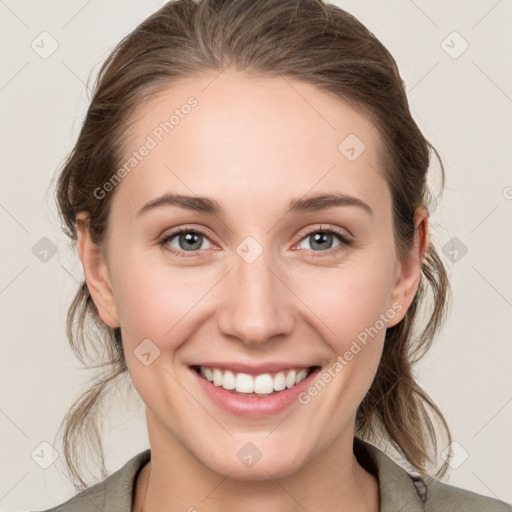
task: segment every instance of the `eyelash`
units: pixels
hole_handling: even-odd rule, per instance
[[[175,237],[183,233],[191,233],[199,234],[207,238],[209,237],[201,229],[184,227],[163,236],[158,243],[164,249],[179,257],[195,257],[200,250],[196,251],[182,251],[175,248],[168,248],[167,243]],[[299,241],[299,243],[309,236],[315,233],[333,234],[338,237],[341,243],[339,246],[323,251],[309,251],[315,253],[315,257],[324,256],[316,253],[325,253],[329,255],[338,250],[343,246],[350,247],[354,245],[354,241],[344,233],[334,228],[330,228],[320,229],[316,228],[304,234]]]

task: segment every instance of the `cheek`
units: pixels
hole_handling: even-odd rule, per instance
[[[357,408],[368,391],[377,371],[382,352],[386,328],[386,324],[381,315],[386,317],[387,277],[377,271],[356,272],[355,268],[345,269],[315,281],[315,286],[308,297],[308,302],[317,317],[316,330],[322,332],[325,343],[329,347],[331,355],[330,362],[300,398],[301,402],[311,408],[318,424],[327,425],[324,434],[327,438],[333,438],[338,434],[340,426],[345,424],[356,412]]]
[[[391,287],[388,271],[381,265],[359,265],[354,263],[335,269],[323,269],[306,279],[302,279],[298,295],[306,298],[307,305],[325,326],[321,331],[326,332],[326,338],[332,340],[333,347],[342,350],[351,339],[356,338],[367,329],[376,326],[379,331],[384,331],[385,327],[379,319],[386,313]]]
[[[192,268],[181,268],[143,263],[142,258],[119,261],[113,286],[116,291],[116,304],[124,335],[123,339],[129,348],[133,349],[145,339],[152,340],[162,352],[173,352],[194,329],[194,323],[205,307],[210,304],[209,293],[215,286],[218,276],[212,272],[199,271]]]
[[[136,390],[146,405],[164,415],[161,419],[168,424],[173,424],[173,419],[180,415],[180,407],[187,403],[187,398],[178,382],[182,377],[179,368],[179,361],[175,360],[180,346],[194,330],[202,298],[210,287],[203,277],[186,270],[145,264],[140,258],[120,263],[116,278],[116,302],[122,327],[123,345],[130,377]],[[163,411],[162,404],[167,404]]]
[[[389,308],[390,278],[384,264],[367,264],[360,261],[334,270],[319,272],[313,278],[302,281],[303,288],[298,292],[307,298],[307,303],[316,318],[317,330],[323,333],[323,337],[330,350],[332,356],[330,370],[324,377],[337,391],[332,394],[332,411],[338,411],[342,417],[344,410],[354,409],[364,397],[376,373],[382,352],[386,328],[386,319],[391,320],[396,314],[395,310]]]

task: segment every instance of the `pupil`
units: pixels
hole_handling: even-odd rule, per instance
[[[201,245],[200,239],[201,235],[193,232],[189,232],[180,236],[180,247],[187,251],[195,249],[199,249]],[[184,248],[181,244],[181,242],[186,242]]]
[[[320,245],[319,246],[319,242],[332,241],[332,237],[333,235],[329,233],[325,233],[321,232],[323,233],[317,233],[313,235],[313,243],[311,243],[312,248],[315,248],[315,243],[320,250],[324,250],[328,249],[328,247]]]

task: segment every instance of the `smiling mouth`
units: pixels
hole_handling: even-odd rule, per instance
[[[194,365],[189,368],[195,371],[198,375],[214,385],[232,393],[245,396],[262,397],[274,395],[283,391],[294,387],[311,375],[311,374],[320,370],[320,366],[313,366],[305,368],[290,369],[276,372],[253,375],[241,372],[234,372],[230,370],[212,367]]]

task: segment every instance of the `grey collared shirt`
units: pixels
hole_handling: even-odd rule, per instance
[[[379,482],[380,504],[380,512],[512,512],[512,506],[502,501],[474,493],[464,489],[449,485],[439,480],[428,477],[415,477],[406,471],[381,450],[367,442],[354,437],[354,452],[360,464],[368,471],[376,476]],[[150,459],[151,453],[149,448],[130,459],[124,466],[102,481],[86,489],[60,505],[42,512],[131,512],[132,498],[138,474]]]

